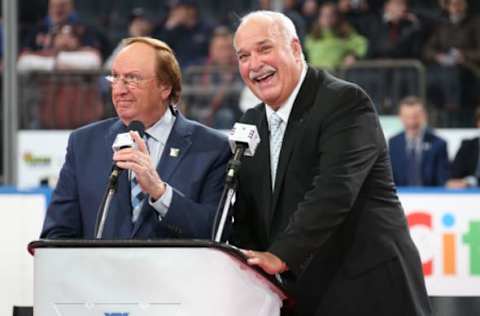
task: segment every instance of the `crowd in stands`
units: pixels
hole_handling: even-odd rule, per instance
[[[439,122],[445,126],[471,126],[472,113],[480,101],[478,90],[480,65],[480,18],[469,6],[468,0],[433,0],[429,1],[387,0],[341,0],[333,1],[311,0],[283,0],[282,5],[284,13],[292,19],[302,40],[307,61],[312,65],[335,72],[344,67],[352,66],[360,60],[400,60],[411,59],[423,62],[427,70],[427,82],[426,106],[428,110],[441,110],[447,120]],[[139,7],[124,13],[128,18],[121,37],[148,35],[163,40],[173,48],[182,68],[185,84],[193,86],[190,91],[212,91],[210,95],[186,95],[183,101],[185,111],[190,117],[219,128],[228,128],[242,113],[238,105],[241,89],[234,94],[231,88],[241,86],[236,69],[234,52],[227,42],[232,40],[232,32],[237,22],[227,18],[210,19],[202,2],[193,0],[165,0],[166,10],[162,13]],[[91,25],[83,21],[80,13],[75,10],[74,0],[49,0],[47,14],[29,29],[23,31],[18,67],[21,72],[36,70],[109,70],[112,58],[120,47],[118,38],[108,39],[108,25]],[[380,113],[385,112],[382,105],[387,98],[388,87],[394,80],[400,95],[421,94],[411,86],[418,85],[417,73],[403,69],[383,68],[347,78],[360,84],[372,97]],[[279,2],[260,0],[250,4],[250,9],[275,9]],[[97,111],[95,115],[85,117],[86,121],[96,119],[103,114]],[[198,75],[198,66],[206,68],[202,74]],[[50,125],[40,125],[45,128],[54,128]],[[245,12],[235,12],[239,17]],[[99,93],[105,94],[104,87]],[[78,120],[77,125],[85,122]]]

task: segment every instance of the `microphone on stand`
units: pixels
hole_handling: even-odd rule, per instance
[[[257,147],[260,142],[260,138],[257,129],[255,125],[239,123],[236,122],[229,135],[229,144],[234,155],[232,159],[228,162],[224,189],[217,209],[213,225],[211,239],[217,242],[221,241],[222,236],[231,205],[236,191],[237,181],[237,176],[241,166],[241,160],[243,156],[254,156]]]
[[[119,177],[124,169],[120,168],[114,163],[112,167],[112,170],[108,179],[108,183],[106,191],[103,197],[97,213],[97,216],[95,228],[95,237],[100,240],[103,236],[103,232],[111,201],[117,189]],[[122,149],[129,148],[135,148],[137,146],[128,132],[117,135],[112,146],[113,151],[115,152]],[[133,121],[127,127],[128,131],[135,131],[139,133],[140,137],[143,137],[145,128],[142,122],[138,121]]]
[[[260,142],[259,134],[255,125],[239,123],[235,123],[228,137],[231,150],[233,154],[233,158],[229,162],[227,167],[227,171],[226,184],[231,186],[235,180],[241,165],[241,160],[244,155],[252,157],[255,153],[257,147]]]

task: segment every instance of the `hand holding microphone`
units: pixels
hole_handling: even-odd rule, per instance
[[[117,168],[131,170],[134,174],[143,192],[149,194],[152,199],[156,200],[164,194],[166,188],[164,183],[160,178],[152,162],[145,142],[141,136],[143,135],[143,130],[134,129],[130,129],[129,133],[119,134],[114,144],[118,147],[122,144],[128,144],[128,146],[123,146],[114,152],[113,159]],[[130,124],[131,126],[135,121]]]

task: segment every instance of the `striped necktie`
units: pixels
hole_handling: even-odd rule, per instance
[[[131,195],[132,217],[132,222],[136,222],[136,220],[137,220],[145,200],[147,196],[147,194],[143,192],[137,180],[134,172],[131,172],[131,178],[130,182],[131,186]],[[149,136],[146,132],[143,138],[148,149],[148,142]]]
[[[271,170],[272,192],[274,189],[275,181],[278,163],[280,152],[282,146],[283,134],[283,121],[281,117],[275,112],[273,112],[270,117],[270,148]]]

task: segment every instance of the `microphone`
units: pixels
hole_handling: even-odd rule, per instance
[[[123,169],[119,167],[114,162],[108,181],[108,186],[98,210],[95,227],[95,236],[98,240],[102,238],[105,225],[111,201],[117,189],[118,183],[118,179]],[[128,148],[134,148],[136,145],[129,133],[122,133],[117,135],[112,148],[115,152],[121,149]],[[142,138],[144,134],[144,125],[139,121],[132,121],[127,128],[130,131],[137,131]]]
[[[233,153],[233,158],[228,162],[224,188],[217,209],[214,220],[211,237],[212,240],[219,242],[221,241],[226,223],[230,212],[230,207],[234,198],[237,185],[236,178],[241,166],[241,159],[244,155],[250,157],[254,155],[257,147],[260,142],[260,138],[256,126],[254,125],[239,123],[235,123],[228,137],[230,146]]]
[[[112,148],[114,152],[127,148],[136,148],[137,146],[131,136],[129,132],[121,133],[117,135],[113,144],[112,143]],[[119,177],[123,169],[114,164],[111,173],[109,177],[109,188],[116,189]],[[144,134],[145,128],[142,122],[138,121],[132,121],[127,128],[130,131],[136,131],[142,138]]]
[[[250,157],[254,156],[257,147],[260,142],[259,134],[255,125],[240,123],[235,123],[228,137],[231,150],[234,155],[228,164],[227,170],[226,183],[230,185],[232,184],[240,168],[241,162],[241,157],[245,155]]]
[[[240,123],[235,123],[230,133],[228,138],[231,149],[234,154],[243,147],[244,151],[244,155],[252,157],[255,153],[257,147],[260,142],[259,134],[255,125]]]

